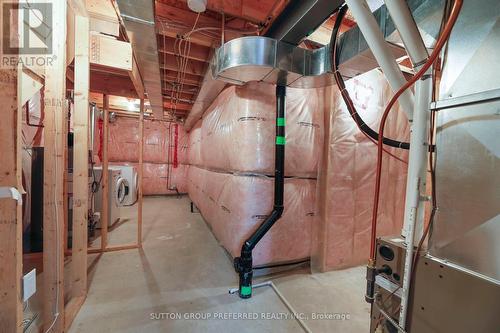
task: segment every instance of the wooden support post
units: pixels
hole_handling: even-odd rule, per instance
[[[89,18],[77,15],[75,18],[75,34],[79,37],[75,39],[75,61],[74,65],[75,71],[74,94],[74,123],[73,174],[73,203],[72,260],[71,275],[72,297],[76,297],[85,296],[87,291],[87,254],[88,232],[88,200],[89,196],[88,173],[88,162],[89,154],[88,150],[89,102],[89,77],[90,73],[89,56]]]
[[[65,98],[66,66],[65,58],[66,52],[66,17],[67,1],[53,1],[52,6],[53,24],[51,34],[53,41],[53,58],[52,65],[47,65],[45,79],[45,106],[44,133],[45,147],[44,166],[43,249],[43,264],[44,270],[43,275],[44,291],[43,310],[43,332],[64,332],[64,293],[63,272],[64,254],[63,243],[64,227],[63,196],[64,158],[64,144],[67,140],[64,134],[66,118]]]
[[[22,332],[22,324],[23,316],[21,292],[22,270],[22,205],[11,198],[0,198],[0,331],[5,332]],[[21,148],[20,144],[21,134],[21,109],[18,98],[21,89],[18,90],[18,73],[16,69],[0,69],[0,98],[4,115],[0,124],[0,149],[2,157],[2,163],[0,163],[0,187],[4,190],[8,188],[17,188],[20,192],[22,187],[21,176]]]
[[[140,103],[139,128],[139,150],[138,183],[139,181],[138,188],[138,234],[137,243],[139,247],[142,247],[142,222],[143,200],[143,163],[144,141],[144,100],[145,99],[141,98]]]
[[[108,217],[109,207],[108,188],[109,184],[108,173],[109,164],[108,157],[109,116],[109,95],[103,95],[103,136],[102,149],[103,147],[102,156],[102,179],[101,183],[102,199],[102,209],[100,218],[101,220],[101,249],[103,250],[107,247],[108,235]]]

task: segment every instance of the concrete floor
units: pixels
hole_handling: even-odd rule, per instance
[[[228,289],[237,285],[237,276],[225,252],[218,244],[199,214],[189,212],[189,197],[150,197],[144,201],[144,249],[109,253],[90,258],[89,291],[87,299],[73,323],[70,332],[274,332],[304,332],[296,320],[286,318],[290,312],[270,287],[255,289],[252,299],[242,300],[235,295],[228,295]],[[347,270],[311,275],[304,270],[273,277],[274,283],[295,310],[304,320],[312,332],[368,332],[369,322],[369,307],[364,301],[364,270],[360,267]],[[123,237],[125,243],[135,235],[136,221],[136,209],[127,208],[122,214],[130,216],[128,221],[117,226],[111,234],[114,243]],[[347,314],[349,319],[313,319],[316,314]],[[232,319],[243,314],[257,319]],[[227,319],[213,319],[216,315]],[[201,319],[189,319],[196,315]],[[176,315],[177,319],[167,318]]]

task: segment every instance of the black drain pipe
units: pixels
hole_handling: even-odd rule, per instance
[[[284,175],[285,153],[285,108],[286,86],[277,85],[276,90],[276,130],[275,153],[274,199],[274,204],[273,211],[249,238],[243,244],[240,257],[234,258],[234,266],[237,273],[239,273],[239,294],[240,298],[250,298],[252,294],[252,280],[253,274],[252,251],[258,243],[282,215],[284,208],[283,202],[284,192]]]

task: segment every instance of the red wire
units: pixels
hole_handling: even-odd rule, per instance
[[[436,60],[438,56],[449,37],[460,12],[464,0],[455,0],[453,6],[450,16],[446,24],[442,34],[439,38],[431,55],[423,67],[403,86],[399,90],[392,98],[386,108],[382,117],[379,129],[378,146],[375,192],[372,216],[372,222],[370,256],[370,260],[375,260],[375,252],[376,236],[377,220],[380,191],[382,162],[383,144],[384,130],[387,118],[393,106],[404,91],[410,87],[423,76]]]

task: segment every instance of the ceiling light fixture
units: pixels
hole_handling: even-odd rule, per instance
[[[188,0],[187,3],[189,8],[193,11],[199,13],[204,12],[206,9],[207,4],[207,0]]]

